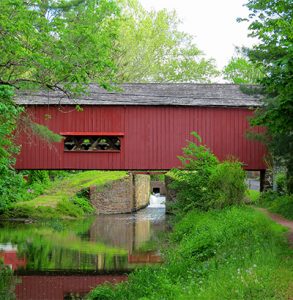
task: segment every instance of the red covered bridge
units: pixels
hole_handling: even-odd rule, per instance
[[[248,118],[253,114],[253,109],[261,105],[258,97],[243,93],[239,86],[231,84],[124,84],[121,92],[109,92],[94,85],[90,85],[90,92],[85,96],[79,99],[69,99],[60,93],[51,91],[22,93],[18,98],[18,103],[25,106],[27,111],[36,122],[47,126],[53,131],[64,136],[63,142],[49,145],[36,137],[32,137],[23,133],[19,138],[18,142],[22,145],[21,152],[17,159],[16,169],[83,169],[128,170],[167,170],[180,165],[177,156],[181,154],[191,131],[197,131],[202,138],[204,143],[222,160],[231,155],[237,157],[244,165],[247,170],[265,170],[265,165],[263,159],[265,149],[260,143],[246,139],[246,132],[249,127]],[[74,108],[78,103],[84,111],[78,111]]]

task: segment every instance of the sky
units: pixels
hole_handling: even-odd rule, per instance
[[[148,10],[152,9],[159,10],[165,8],[171,11],[176,10],[178,16],[182,23],[179,29],[194,36],[194,40],[199,49],[203,51],[207,57],[214,58],[219,69],[222,69],[228,62],[235,52],[235,46],[250,46],[256,42],[246,36],[248,35],[247,23],[237,23],[236,19],[239,17],[247,17],[249,13],[248,9],[242,5],[248,1],[244,0],[139,0],[142,5]]]

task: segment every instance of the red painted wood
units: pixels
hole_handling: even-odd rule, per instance
[[[29,137],[23,134],[19,137],[18,142],[22,145],[20,154],[17,159],[16,169],[78,169],[165,170],[181,165],[177,156],[183,153],[181,149],[186,145],[186,140],[191,139],[190,132],[195,130],[202,138],[204,143],[222,160],[230,156],[234,156],[244,163],[246,169],[253,170],[266,169],[263,159],[266,150],[259,142],[246,139],[245,135],[249,125],[247,119],[254,113],[246,108],[202,107],[148,106],[83,106],[83,112],[73,111],[71,106],[63,107],[62,111],[56,106],[29,106],[27,109],[30,115],[34,116],[35,121],[45,125],[55,132],[60,133],[93,132],[106,134],[115,133],[125,133],[121,140],[121,152],[76,152],[64,151],[63,142],[49,145],[35,137]],[[49,114],[51,118],[45,118]]]
[[[17,300],[63,300],[65,296],[74,293],[78,294],[83,295],[87,294],[90,290],[94,288],[98,285],[108,282],[114,284],[127,280],[127,275],[110,275],[88,276],[36,276],[25,276],[17,277],[20,279],[18,284],[16,286],[15,292]]]
[[[124,133],[120,132],[61,132],[58,134],[65,136],[124,136]]]

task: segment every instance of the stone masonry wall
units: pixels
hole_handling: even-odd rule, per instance
[[[134,175],[130,173],[129,175],[122,179],[111,182],[100,188],[95,187],[91,187],[90,192],[90,198],[91,202],[95,208],[97,214],[109,214],[130,213],[134,211],[138,210],[148,205],[149,200],[150,186],[150,177],[147,175]]]
[[[150,192],[150,175],[137,174],[135,175],[134,176],[134,210],[138,210],[145,207],[149,204]]]

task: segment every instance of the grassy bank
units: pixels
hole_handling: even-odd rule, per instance
[[[259,206],[267,209],[271,212],[279,214],[283,216],[288,219],[293,220],[293,195],[281,195],[277,192],[271,191],[267,191],[269,192],[262,193],[259,199],[256,203]]]
[[[128,173],[124,172],[113,172],[91,171],[69,174],[65,177],[52,182],[47,183],[45,187],[42,185],[42,193],[32,199],[30,196],[26,198],[26,193],[22,198],[23,200],[15,203],[11,206],[2,214],[2,218],[69,218],[75,218],[84,216],[84,215],[93,213],[93,209],[85,195],[87,189],[91,186],[97,186],[102,187],[109,182],[125,177]]]
[[[168,240],[169,244],[164,255],[165,262],[160,268],[144,268],[136,271],[130,275],[128,281],[114,286],[107,285],[99,286],[89,294],[88,299],[211,299],[289,299],[293,291],[293,269],[292,252],[288,247],[284,234],[285,229],[271,221],[261,213],[246,207],[233,207],[218,211],[201,212],[193,210],[180,220],[175,226]]]

